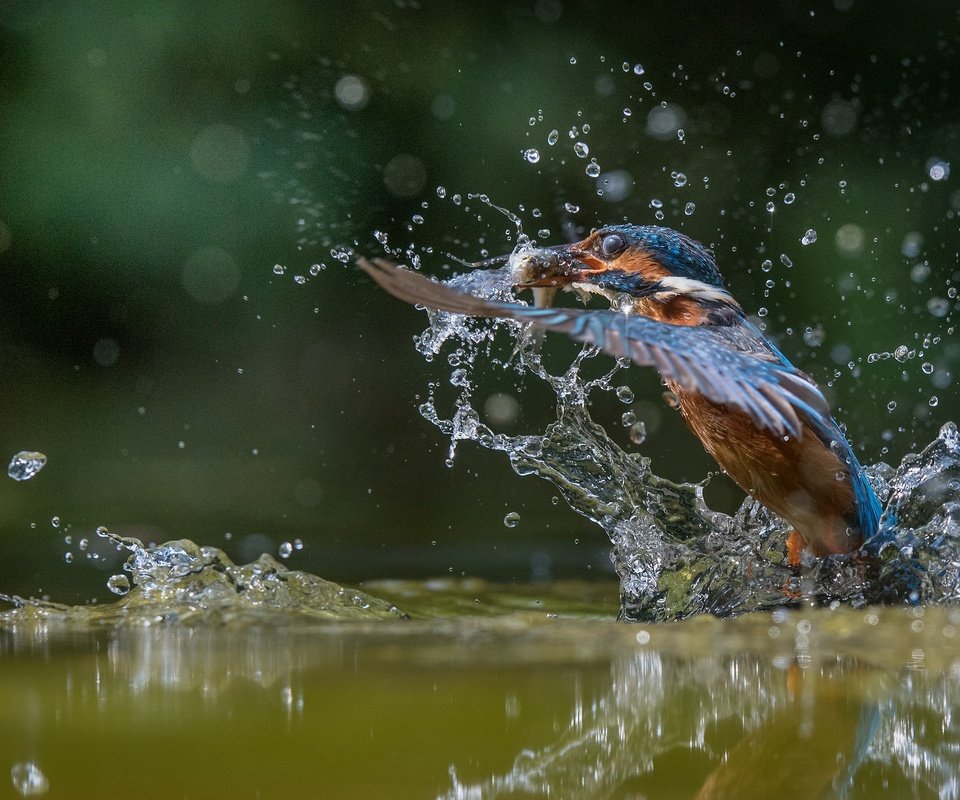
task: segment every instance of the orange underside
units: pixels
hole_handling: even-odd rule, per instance
[[[819,439],[809,425],[804,425],[803,436],[785,441],[757,428],[745,413],[713,403],[676,385],[669,385],[679,399],[686,422],[719,464],[741,487],[771,510],[791,523],[794,529],[787,541],[789,564],[799,564],[800,555],[806,548],[817,556],[851,551],[859,545],[859,531],[848,529],[847,521],[855,516],[855,500],[847,466]]]
[[[791,566],[795,567],[800,566],[802,554],[807,545],[803,538],[796,529],[793,529],[788,536],[786,541],[787,553],[787,563]]]

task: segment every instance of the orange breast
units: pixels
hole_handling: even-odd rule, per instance
[[[780,439],[770,432],[757,429],[746,414],[705,400],[702,396],[683,391],[672,384],[670,389],[677,395],[685,421],[718,463],[742,489],[792,524],[816,556],[847,552],[859,546],[862,536],[850,523],[856,516],[855,500],[848,468],[829,447],[819,440],[811,428],[805,424],[802,438]]]

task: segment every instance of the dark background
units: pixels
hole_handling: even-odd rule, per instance
[[[732,290],[747,310],[759,313],[788,356],[825,385],[863,460],[897,463],[958,413],[954,374],[960,354],[954,330],[958,268],[958,10],[954,4],[845,1],[819,3],[387,2],[8,2],[0,2],[0,456],[39,449],[50,462],[31,482],[0,482],[0,590],[72,602],[108,595],[102,584],[119,560],[93,533],[98,525],[156,542],[183,537],[220,546],[241,561],[300,538],[289,564],[337,580],[459,574],[505,579],[609,574],[604,534],[552,500],[551,486],[512,474],[504,458],[462,444],[451,470],[444,465],[448,442],[416,412],[429,380],[445,384],[451,371],[442,358],[428,365],[412,348],[424,315],[389,298],[334,255],[382,252],[372,232],[419,254],[426,271],[512,249],[516,234],[510,222],[466,194],[478,192],[521,215],[526,233],[556,243],[601,223],[659,221],[713,245]],[[656,377],[634,369],[628,375],[650,435],[640,448],[667,477],[698,481],[716,468],[661,399]],[[542,430],[553,410],[541,390],[489,366],[475,401],[494,391],[511,393],[522,409],[510,432]],[[620,402],[598,396],[593,413],[627,447]],[[716,508],[734,509],[741,495],[719,477],[706,490]],[[592,157],[603,171],[599,182],[584,173]],[[590,145],[587,159],[573,153],[575,140]],[[511,510],[521,515],[516,528],[502,524]],[[541,153],[535,165],[521,156],[530,147]],[[817,230],[816,243],[801,245],[806,230]]]

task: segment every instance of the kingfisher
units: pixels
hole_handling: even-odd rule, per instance
[[[510,318],[566,335],[617,357],[657,369],[687,424],[716,462],[744,491],[793,526],[787,538],[787,562],[799,566],[805,550],[818,557],[854,551],[877,532],[882,506],[850,445],[832,417],[828,403],[813,379],[796,368],[748,318],[726,287],[711,250],[685,235],[667,227],[624,224],[599,228],[580,242],[546,248],[522,247],[508,257],[514,288],[534,290],[535,305],[486,299],[453,288],[380,258],[358,263],[376,282],[398,298],[427,308],[470,316]],[[611,305],[610,309],[551,307],[553,297],[559,289],[603,296]]]

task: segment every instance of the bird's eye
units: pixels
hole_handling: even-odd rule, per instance
[[[620,234],[612,233],[603,237],[600,244],[601,250],[604,256],[610,258],[618,254],[625,249],[626,243],[624,239]]]

